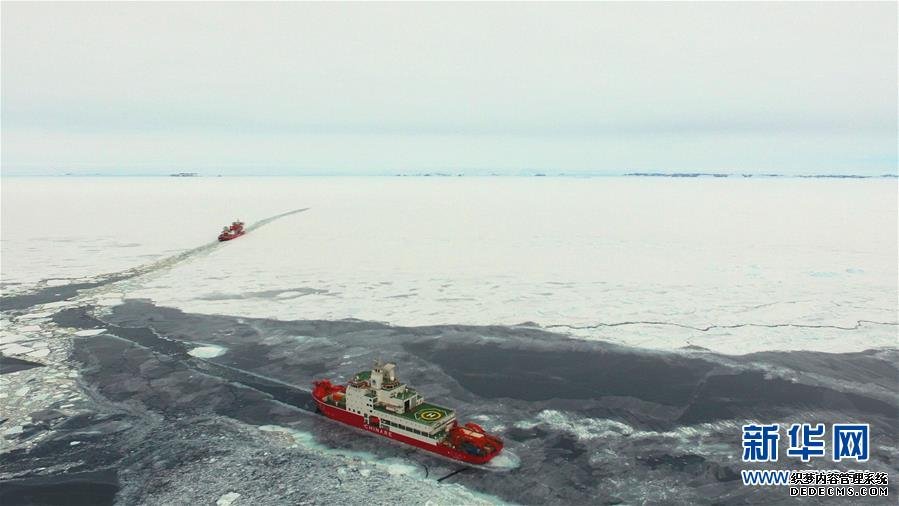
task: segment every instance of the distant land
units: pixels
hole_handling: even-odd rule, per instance
[[[801,175],[770,173],[753,174],[749,173],[732,174],[726,173],[682,172],[665,173],[659,172],[635,172],[620,174],[574,173],[563,173],[549,174],[544,172],[524,173],[502,173],[474,174],[439,172],[422,172],[418,173],[396,173],[393,177],[462,177],[466,176],[513,177],[578,177],[582,178],[595,177],[654,177],[687,178],[709,177],[720,178],[815,178],[848,179],[891,178],[898,178],[899,174],[864,175],[856,174],[807,174]]]
[[[624,176],[633,177],[664,177],[681,178],[712,177],[721,178],[736,177],[749,178],[756,177],[760,178],[771,177],[798,178],[826,178],[849,179],[886,178],[898,178],[899,174],[866,175],[848,174],[818,174],[796,175],[789,175],[772,173],[764,174],[751,174],[747,173],[739,174],[715,173],[680,173],[635,172],[623,174]]]
[[[217,172],[206,174],[197,172],[153,173],[140,173],[70,172],[35,174],[19,174],[2,171],[3,177],[170,177],[183,178],[208,177],[359,177],[432,177],[436,178],[461,177],[545,177],[590,178],[613,177],[650,177],[673,178],[793,178],[816,179],[864,179],[899,178],[899,173],[885,174],[793,174],[771,173],[732,173],[710,172],[631,172],[623,173],[585,172],[559,172],[537,171],[524,169],[517,171],[442,171],[379,173],[360,173],[338,172],[329,173],[322,171],[307,173],[287,173],[283,172],[250,174],[242,173],[224,174]]]

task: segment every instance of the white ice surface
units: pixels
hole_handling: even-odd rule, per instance
[[[84,337],[95,336],[106,332],[106,329],[87,329],[74,332],[74,335]]]
[[[220,346],[211,345],[207,345],[194,348],[188,351],[189,355],[200,358],[212,358],[220,356],[224,354],[228,349]]]
[[[897,184],[895,180],[699,179],[683,180],[636,178],[233,178],[84,180],[75,183],[86,195],[60,189],[58,180],[4,181],[4,281],[87,276],[125,268],[210,241],[221,224],[236,216],[250,222],[302,206],[312,209],[271,223],[243,237],[163,271],[115,287],[116,297],[99,297],[108,306],[123,298],[145,297],[185,311],[283,319],[365,319],[401,325],[452,324],[516,324],[529,321],[577,337],[664,349],[694,345],[729,354],[781,349],[848,351],[897,345],[897,326],[864,323],[855,331],[859,320],[897,322]],[[45,186],[53,197],[40,197],[39,212],[23,196],[7,199],[17,186],[33,197]],[[86,219],[103,227],[71,226]],[[66,226],[51,223],[65,215]]]
[[[264,425],[259,427],[260,431],[279,433],[283,434],[291,438],[298,447],[332,456],[348,457],[363,467],[350,467],[339,469],[338,473],[346,475],[357,472],[366,477],[370,475],[370,471],[363,466],[379,468],[394,477],[400,477],[416,480],[427,480],[426,469],[410,461],[398,458],[382,458],[371,453],[328,447],[318,443],[311,433],[277,425]],[[434,490],[435,496],[422,504],[504,505],[508,504],[496,497],[472,491],[458,484],[439,483]]]
[[[239,179],[233,178],[47,177],[41,178],[4,177],[0,186],[2,194],[2,245],[3,261],[0,265],[5,291],[14,292],[20,283],[26,288],[41,280],[52,286],[91,278],[98,275],[125,270],[215,240],[223,225],[238,217],[247,223],[297,207],[297,198],[276,178]]]
[[[31,348],[25,347],[18,344],[13,343],[9,344],[0,346],[0,352],[1,352],[7,355],[18,355],[28,353],[32,351]]]
[[[419,478],[425,478],[425,471],[420,467],[401,459],[396,458],[382,459],[370,453],[366,452],[335,448],[328,447],[320,444],[311,433],[274,425],[264,425],[259,427],[259,430],[267,432],[279,432],[287,435],[293,439],[296,444],[309,450],[313,450],[328,454],[354,458],[383,467],[385,471],[394,476],[403,475]]]

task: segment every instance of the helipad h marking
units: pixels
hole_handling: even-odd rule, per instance
[[[425,409],[415,413],[415,418],[426,421],[431,422],[444,418],[445,414],[442,410],[432,409]]]

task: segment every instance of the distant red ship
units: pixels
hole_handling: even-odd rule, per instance
[[[352,426],[457,460],[473,464],[484,464],[500,453],[503,447],[503,441],[472,422],[459,426],[453,410],[425,402],[418,392],[398,381],[396,377],[396,365],[392,363],[382,364],[378,361],[372,370],[360,372],[346,385],[335,385],[327,380],[314,381],[313,397],[318,408],[325,416]]]
[[[218,240],[219,242],[228,241],[234,239],[242,235],[244,235],[245,231],[243,222],[236,220],[229,226],[225,226],[220,234],[219,233]]]

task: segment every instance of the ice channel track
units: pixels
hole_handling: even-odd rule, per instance
[[[65,314],[78,313],[75,321],[57,323],[78,328],[106,327],[107,334],[193,364],[196,371],[217,376],[270,395],[275,401],[295,409],[317,413],[317,409],[311,397],[311,391],[285,382],[189,355],[187,353],[188,344],[160,335],[153,329],[119,327],[103,320],[99,314],[89,314],[86,307],[63,309],[54,315],[54,319],[65,318]],[[150,263],[122,271],[99,276],[89,281],[58,287],[44,286],[28,294],[0,298],[3,310],[25,310],[32,306],[76,298],[95,299],[105,294],[127,288],[129,282],[155,274],[160,274],[186,261],[205,255],[224,245],[217,240]],[[517,466],[518,458],[506,450],[510,465],[465,465],[436,480],[442,481],[472,468],[495,472],[511,470]],[[310,208],[301,208],[266,218],[251,224],[246,230],[251,232],[281,218],[306,211]],[[425,467],[426,474],[430,471]]]
[[[321,416],[313,399],[309,389],[263,375],[191,355],[187,352],[192,343],[170,338],[161,334],[151,327],[125,327],[108,322],[101,316],[85,307],[64,309],[52,317],[59,326],[83,329],[103,328],[106,334],[132,343],[180,361],[197,372],[214,376],[268,395],[275,401],[287,407]],[[520,458],[507,447],[500,456],[486,464],[480,465],[464,463],[435,454],[428,455],[450,462],[460,467],[438,479],[441,482],[469,469],[477,469],[492,472],[506,472],[519,468]],[[366,431],[345,425],[344,429],[356,431],[369,437],[381,438]],[[430,471],[426,464],[418,462],[425,470],[426,477]],[[393,440],[387,439],[390,444],[404,445]]]
[[[598,323],[587,325],[553,324],[542,326],[547,329],[562,328],[578,330],[596,329],[606,327],[635,326],[672,326],[702,332],[707,332],[719,329],[734,329],[747,327],[768,328],[781,328],[785,327],[811,329],[829,329],[851,331],[857,330],[866,325],[899,326],[899,322],[886,322],[867,320],[857,320],[854,326],[846,326],[815,324],[777,323],[776,324],[744,323],[724,325],[716,324],[701,327],[682,324],[674,322],[658,321],[630,321],[606,323]]]
[[[36,289],[26,293],[0,297],[0,310],[21,310],[26,309],[30,306],[71,299],[79,295],[96,296],[115,291],[120,288],[124,288],[126,283],[147,276],[162,273],[184,262],[211,253],[224,244],[216,240],[208,243],[153,262],[118,272],[99,275],[90,280],[63,286],[56,286],[38,285]],[[252,224],[246,228],[246,232],[251,232],[279,219],[306,211],[311,208],[300,208],[263,219]]]
[[[171,268],[185,261],[212,252],[225,244],[214,239],[214,241],[157,261],[117,273],[105,276],[115,282],[129,280],[142,276],[166,270]],[[246,228],[247,234],[281,218],[307,211],[310,208],[302,208],[283,213],[260,220],[252,224]]]

